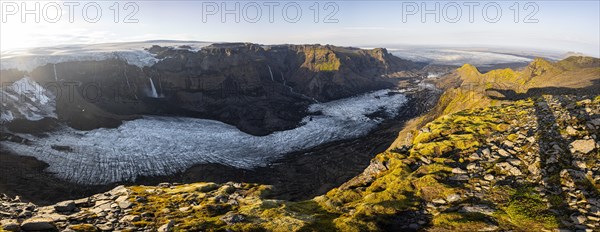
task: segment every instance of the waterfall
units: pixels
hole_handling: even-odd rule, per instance
[[[284,86],[288,88],[290,92],[294,94],[298,94],[302,96],[307,99],[311,99],[313,102],[318,103],[320,102],[314,98],[307,96],[304,94],[299,93],[295,92],[291,86],[288,86],[284,76],[282,72],[280,72],[281,78]]]
[[[57,73],[56,68],[56,64],[53,64],[54,72],[55,81],[58,82]]]
[[[136,91],[133,91],[129,80],[126,72],[126,67],[123,71],[123,73],[125,77],[128,87],[129,91],[131,91],[133,94],[136,100],[137,98],[138,100],[138,97],[136,93],[134,92]]]
[[[287,83],[282,72],[280,72],[282,81],[284,86],[288,88],[291,93],[295,93],[292,87],[287,85]]]
[[[273,74],[270,66],[268,65],[267,64],[271,78],[272,81],[274,82]]]
[[[152,89],[151,96],[149,96],[153,98],[157,98],[159,97],[156,89],[152,79],[150,77],[149,79],[151,86],[151,91]]]
[[[280,72],[281,78],[284,86],[288,86],[286,84],[286,81],[282,72]]]
[[[126,70],[124,70],[123,73],[126,79],[127,84],[130,91],[131,91],[131,87],[128,77],[126,73]]]

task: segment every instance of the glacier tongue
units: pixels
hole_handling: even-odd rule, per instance
[[[2,51],[0,66],[0,70],[15,69],[31,72],[35,68],[49,64],[53,64],[76,61],[99,61],[111,59],[117,59],[124,60],[128,63],[140,67],[152,66],[159,61],[156,57],[145,49],[156,45],[170,47],[174,48],[180,46],[185,45],[192,48],[191,51],[197,51],[202,48],[211,44],[206,42],[160,41],[148,41],[144,42],[128,42],[120,43],[86,44],[34,48],[10,51]]]
[[[25,119],[34,121],[49,117],[56,118],[57,116],[55,112],[56,108],[55,95],[50,92],[28,77],[25,77],[7,86],[0,89],[0,105],[2,106],[0,110],[0,122],[7,122],[16,119]]]
[[[277,132],[264,136],[254,136],[242,132],[233,126],[216,121],[202,119],[147,116],[141,119],[126,122],[116,129],[98,129],[90,131],[80,131],[67,128],[44,137],[37,137],[25,134],[19,135],[33,141],[32,146],[4,141],[1,146],[17,154],[35,157],[49,164],[48,171],[63,179],[81,184],[103,184],[121,181],[133,181],[139,176],[167,175],[182,171],[195,164],[204,163],[218,163],[246,169],[262,166],[286,153],[316,146],[324,143],[363,136],[378,125],[383,119],[371,119],[365,115],[381,111],[388,117],[394,117],[407,100],[405,96],[398,93],[390,94],[391,90],[382,90],[355,97],[311,105],[309,111],[316,114],[304,118],[301,126],[290,130]],[[52,149],[57,146],[69,146],[69,151]]]

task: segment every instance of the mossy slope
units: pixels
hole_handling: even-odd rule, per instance
[[[257,184],[223,184],[201,183],[164,188],[139,186],[131,188],[135,197],[147,200],[142,204],[138,204],[134,211],[138,213],[152,212],[153,216],[135,223],[142,228],[155,228],[173,219],[175,223],[175,230],[242,231],[377,231],[395,229],[411,229],[414,223],[419,228],[434,231],[516,230],[521,231],[551,229],[561,227],[566,213],[547,202],[554,200],[534,189],[541,187],[534,177],[512,175],[497,166],[501,163],[512,162],[524,175],[531,172],[525,165],[525,155],[535,150],[536,142],[525,140],[523,134],[537,134],[535,128],[523,129],[535,122],[535,107],[544,98],[514,102],[507,105],[462,111],[438,118],[419,130],[411,145],[389,151],[378,155],[364,173],[322,196],[304,202],[292,202],[264,199],[271,187]],[[491,158],[483,163],[482,158],[499,156],[496,152],[504,141],[522,141],[523,146],[511,148],[515,151],[510,157]],[[600,103],[600,97],[582,102],[574,105],[582,109],[592,107],[596,111]],[[497,178],[491,181],[484,178],[484,174],[491,174]],[[480,172],[471,171],[472,166],[476,166]],[[235,215],[240,215],[237,220],[229,220]]]

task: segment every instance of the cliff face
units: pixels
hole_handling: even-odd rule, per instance
[[[287,45],[265,46],[254,44],[215,44],[197,51],[175,48],[168,48],[155,46],[149,49],[161,61],[150,67],[140,68],[119,60],[67,62],[42,66],[29,73],[32,79],[50,87],[58,95],[57,104],[59,118],[68,121],[74,128],[85,129],[118,125],[122,115],[153,114],[164,114],[210,118],[232,124],[247,132],[259,135],[294,127],[304,115],[305,107],[317,101],[327,101],[394,86],[388,77],[408,76],[415,75],[423,65],[392,56],[384,49],[367,50],[317,45]],[[3,71],[3,81],[16,81],[24,73],[13,71]],[[95,117],[102,118],[99,124]]]

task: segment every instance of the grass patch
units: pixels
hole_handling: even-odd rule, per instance
[[[479,213],[443,213],[436,216],[432,219],[432,223],[434,227],[439,227],[450,230],[455,231],[479,231],[491,225],[487,221],[491,220],[486,215]]]
[[[559,227],[559,222],[555,215],[548,211],[549,209],[544,201],[543,201],[541,196],[535,193],[529,188],[521,188],[512,195],[509,204],[503,209],[513,224],[521,228],[537,229],[544,228],[550,229]]]

